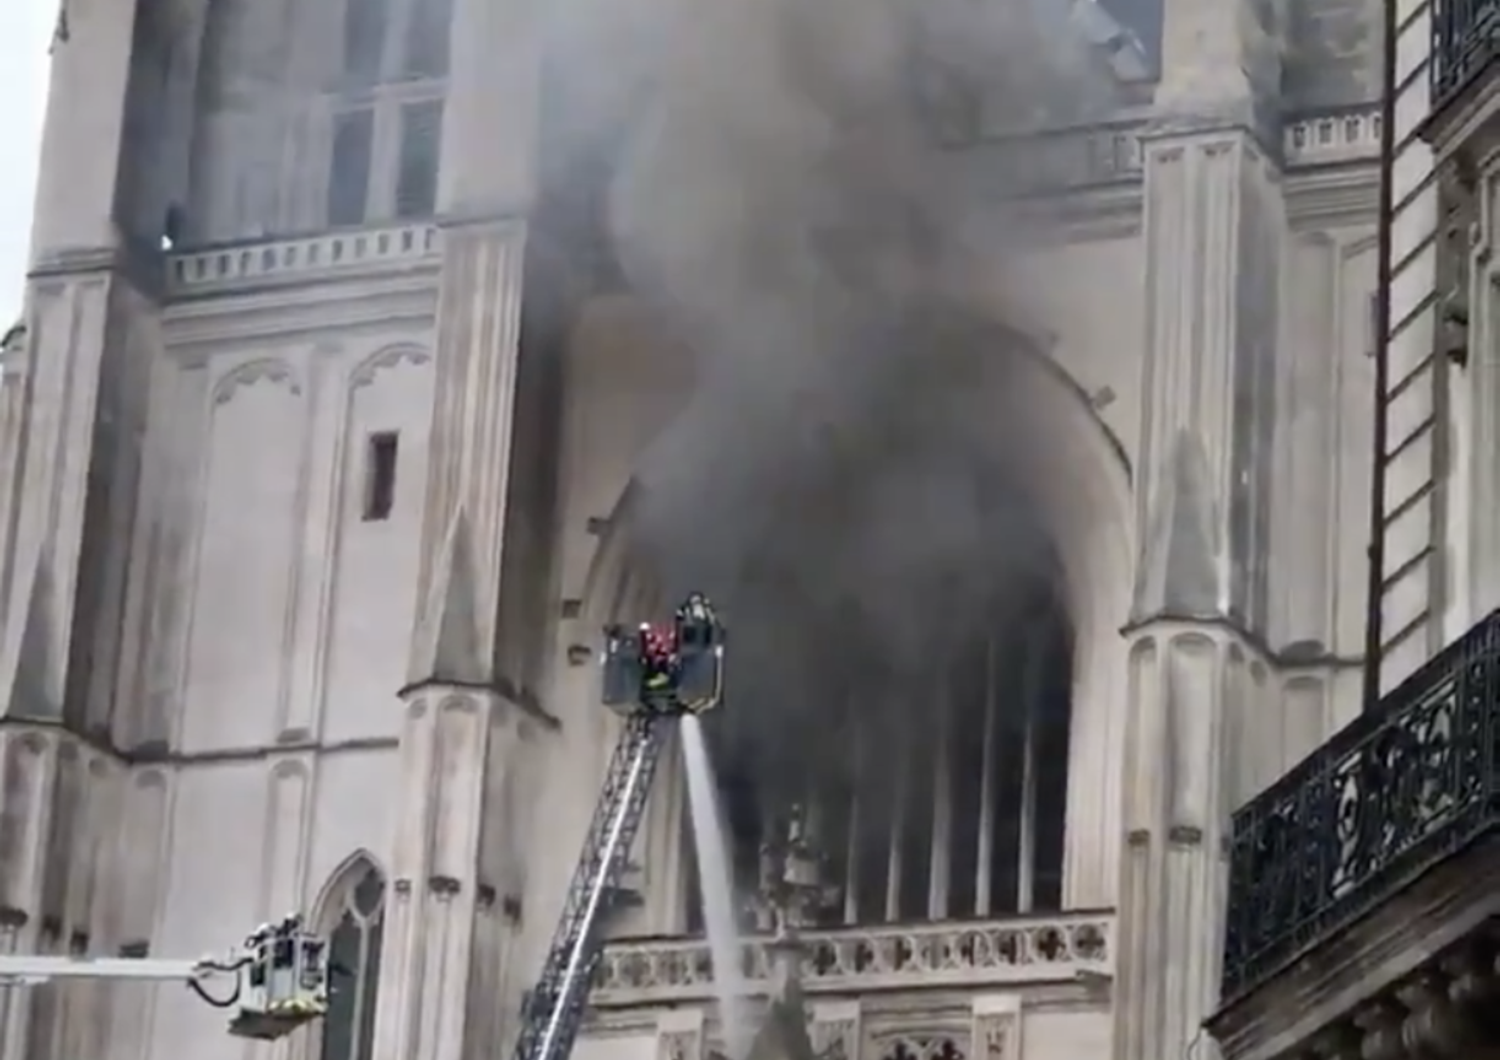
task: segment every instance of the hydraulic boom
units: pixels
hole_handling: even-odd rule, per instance
[[[608,768],[600,798],[540,978],[528,997],[514,1060],[565,1060],[571,1051],[581,1023],[587,996],[601,955],[600,920],[616,889],[646,806],[669,719],[712,709],[722,698],[723,635],[708,600],[695,593],[679,608],[670,626],[643,626],[632,634],[617,627],[607,630],[603,660],[605,703],[625,715],[625,726]]]

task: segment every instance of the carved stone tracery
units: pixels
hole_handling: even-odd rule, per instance
[[[876,1060],[968,1060],[956,1036],[942,1033],[929,1034],[902,1034],[885,1040],[877,1045]]]
[[[939,984],[981,986],[987,983],[1048,982],[1085,970],[1107,973],[1112,957],[1113,916],[1097,914],[1061,914],[1053,917],[897,926],[879,926],[799,932],[799,940],[806,953],[802,973],[804,990],[811,994],[849,990],[898,989]],[[690,939],[620,941],[606,947],[593,1000],[603,1007],[669,1000],[712,999],[712,960],[706,942]],[[744,941],[746,979],[752,989],[765,985],[771,974],[770,940],[763,936]]]
[[[814,1019],[811,1024],[811,1039],[818,1056],[826,1060],[859,1060],[858,1038],[858,1024],[856,1019],[824,1020]]]

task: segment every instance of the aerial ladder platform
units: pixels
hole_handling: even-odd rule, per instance
[[[645,809],[668,726],[683,715],[700,715],[721,703],[723,688],[724,633],[706,596],[693,594],[678,608],[671,623],[607,629],[602,661],[604,703],[624,716],[625,725],[610,762],[599,799],[541,975],[525,1001],[514,1060],[564,1060],[570,1054],[584,1016],[585,1005],[602,952],[600,924],[619,882]]]
[[[101,980],[172,981],[186,984],[198,997],[213,1007],[230,1010],[229,1032],[236,1037],[265,1041],[276,1040],[328,1012],[330,966],[326,940],[305,930],[299,916],[290,916],[278,923],[263,925],[246,938],[243,945],[222,956],[195,959],[75,957],[14,954],[0,956],[0,987],[24,986],[79,979]],[[217,994],[207,984],[216,981],[228,981],[228,994]]]

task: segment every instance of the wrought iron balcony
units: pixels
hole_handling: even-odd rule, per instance
[[[1268,981],[1300,957],[1500,825],[1500,611],[1473,627],[1385,698],[1379,709],[1356,719],[1234,815],[1222,985],[1223,1000],[1230,1002]]]
[[[1436,112],[1469,86],[1500,52],[1500,0],[1433,0],[1432,13],[1431,110]]]

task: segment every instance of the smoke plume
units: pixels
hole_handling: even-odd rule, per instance
[[[1026,141],[966,151],[943,148],[934,114],[982,99],[985,125],[1018,129],[1087,120],[1111,106],[1112,83],[1051,4],[1019,0],[563,0],[551,26],[560,93],[547,148],[561,158],[609,155],[607,212],[610,241],[629,283],[696,357],[694,394],[683,416],[666,427],[641,466],[630,531],[670,599],[693,587],[707,589],[731,623],[735,700],[754,698],[763,760],[787,737],[767,717],[810,717],[810,703],[846,693],[855,676],[919,684],[956,631],[988,614],[1008,582],[1045,564],[1035,521],[1002,485],[992,442],[977,441],[974,356],[1004,353],[965,342],[974,276],[991,276],[1035,234],[1037,213],[1011,214],[1007,196],[1025,188]]]

